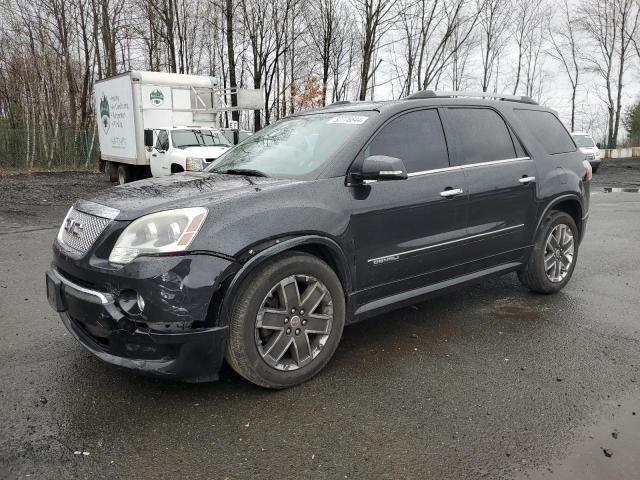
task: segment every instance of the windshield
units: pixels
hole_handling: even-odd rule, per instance
[[[267,176],[284,177],[302,177],[323,167],[337,150],[367,121],[372,112],[360,112],[356,113],[327,113],[296,117],[276,123],[256,133],[222,156],[208,167],[206,171],[223,173],[231,170],[250,171]]]
[[[171,131],[173,146],[180,149],[189,147],[200,146],[223,146],[227,147],[231,145],[221,132],[211,130],[189,129],[185,129],[183,130],[175,130]]]
[[[572,136],[577,146],[583,148],[590,148],[595,147],[595,144],[593,140],[590,135],[575,134],[573,135]]]

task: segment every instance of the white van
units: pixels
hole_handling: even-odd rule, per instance
[[[591,164],[593,173],[595,174],[599,168],[601,162],[600,151],[589,133],[581,132],[572,132],[571,135],[573,137],[574,141],[578,147],[585,156],[585,159]]]

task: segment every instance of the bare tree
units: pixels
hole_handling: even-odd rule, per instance
[[[510,21],[511,11],[511,4],[510,0],[477,0],[479,22],[481,33],[480,42],[482,58],[481,60],[482,72],[481,87],[484,92],[488,91],[494,71],[498,69],[499,59],[505,47],[505,38]]]
[[[360,45],[362,58],[360,72],[360,83],[358,99],[365,101],[370,82],[380,64],[373,64],[374,55],[381,37],[386,33],[391,26],[393,21],[391,14],[396,4],[396,0],[352,0],[355,9],[361,21],[361,41]]]
[[[523,73],[526,81],[526,94],[532,96],[533,86],[533,80],[538,72],[538,68],[545,37],[544,32],[549,19],[549,11],[544,0],[533,2],[529,0],[515,0],[513,14],[511,18],[513,26],[513,36],[517,49],[516,71],[513,92],[515,96],[521,84]]]
[[[592,69],[604,82],[606,93],[605,102],[607,106],[608,116],[607,148],[616,148],[622,109],[622,92],[624,88],[624,76],[628,68],[633,47],[632,40],[640,30],[640,10],[635,0],[591,0],[588,4],[584,5],[581,11],[583,16],[582,27],[589,37],[594,48],[592,54],[588,58]]]
[[[568,0],[564,0],[562,7],[562,13],[557,23],[549,27],[549,38],[551,43],[550,56],[555,59],[561,64],[563,71],[566,75],[571,86],[571,130],[574,131],[576,122],[576,100],[577,90],[580,83],[581,63],[581,46],[580,46],[577,28],[578,20],[569,5]]]
[[[322,95],[322,106],[326,105],[327,90],[331,66],[332,46],[338,34],[339,24],[339,5],[338,0],[319,0],[310,5],[306,12],[306,22],[308,26],[309,38],[310,43],[321,65]]]

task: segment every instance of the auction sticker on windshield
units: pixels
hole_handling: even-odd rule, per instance
[[[340,115],[342,116],[337,116],[330,119],[327,123],[330,124],[353,124],[358,125],[362,124],[366,121],[368,117],[364,116],[350,115]]]

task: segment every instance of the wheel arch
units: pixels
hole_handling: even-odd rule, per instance
[[[570,215],[574,219],[580,235],[580,240],[582,239],[584,230],[584,212],[583,203],[579,196],[574,194],[567,194],[555,198],[545,207],[538,219],[535,231],[537,233],[546,215],[552,210],[557,210],[562,211]]]
[[[319,235],[304,235],[272,240],[255,246],[239,256],[238,258],[249,257],[235,274],[224,291],[222,305],[219,317],[226,323],[234,298],[244,280],[257,268],[276,256],[288,252],[300,252],[309,254],[317,257],[329,265],[336,274],[342,285],[346,301],[352,289],[352,281],[350,271],[348,267],[347,258],[339,244],[330,238]]]

